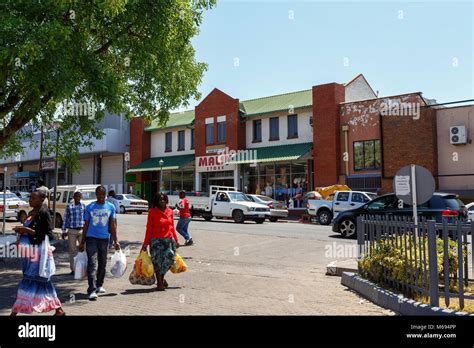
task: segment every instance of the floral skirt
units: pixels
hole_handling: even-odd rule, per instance
[[[48,312],[61,307],[61,303],[58,297],[55,289],[50,279],[39,277],[39,253],[37,252],[22,257],[23,278],[19,285],[16,300],[12,309],[13,312],[30,314],[34,311],[39,312]],[[20,240],[20,246],[23,248],[31,248],[31,244],[29,242],[28,236],[23,235]]]
[[[173,238],[150,238],[150,250],[151,258],[154,268],[155,272],[161,275],[165,275],[171,267],[175,262],[176,248],[176,244]]]

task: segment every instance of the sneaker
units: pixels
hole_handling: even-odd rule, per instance
[[[95,291],[91,293],[90,293],[88,297],[89,300],[92,301],[96,301],[98,297],[97,293]]]
[[[106,292],[106,291],[104,287],[100,287],[95,291],[99,294],[107,293]]]
[[[185,246],[190,246],[194,244],[192,238],[189,239],[189,240],[185,242]]]

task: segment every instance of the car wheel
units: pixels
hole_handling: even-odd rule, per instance
[[[211,221],[213,217],[209,215],[203,215],[205,216],[201,216],[203,217],[205,221]]]
[[[22,225],[25,221],[27,217],[27,215],[25,211],[20,211],[18,214],[17,219]]]
[[[343,236],[347,238],[352,238],[356,236],[357,235],[356,230],[356,225],[353,220],[349,219],[345,219],[341,221],[339,226],[339,230],[342,235]]]
[[[259,218],[255,219],[255,221],[257,224],[261,224],[264,223],[265,219],[266,218]]]
[[[274,217],[270,217],[269,220],[271,222],[277,222],[278,220],[278,218]]]
[[[137,214],[140,215],[144,212],[141,211],[138,211]]]
[[[245,217],[242,210],[237,209],[232,212],[232,217],[235,222],[239,223],[243,223],[245,221]]]
[[[330,224],[332,219],[332,215],[330,211],[326,209],[319,211],[317,218],[318,222],[322,225],[328,225]]]
[[[125,207],[124,206],[120,206],[120,212],[121,214],[125,214],[126,212]]]

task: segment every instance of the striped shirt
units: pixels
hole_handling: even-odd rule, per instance
[[[77,204],[73,203],[68,204],[66,208],[64,221],[62,227],[63,232],[67,228],[74,229],[82,229],[85,222],[84,217],[86,208],[85,204],[81,202],[81,203]]]

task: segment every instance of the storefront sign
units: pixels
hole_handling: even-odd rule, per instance
[[[44,170],[53,169],[55,168],[55,162],[53,161],[43,161],[42,165],[42,169]]]
[[[235,164],[228,164],[227,161],[229,160],[228,155],[219,154],[219,155],[204,156],[196,157],[196,172],[207,172],[231,170],[235,170]]]
[[[226,149],[226,145],[222,144],[223,145],[219,145],[207,146],[206,149],[206,154],[210,154],[217,153],[224,151]]]

